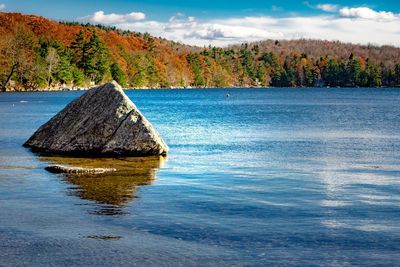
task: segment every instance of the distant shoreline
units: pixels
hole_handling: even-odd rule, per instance
[[[292,90],[301,89],[319,89],[323,90],[330,89],[400,89],[400,87],[191,87],[177,88],[173,87],[167,88],[158,88],[123,88],[123,90],[181,90],[197,90],[201,89],[205,90],[224,89],[228,90],[231,89],[294,89]],[[13,93],[36,92],[65,92],[86,91],[91,89],[95,87],[87,87],[89,88],[67,89],[44,89],[22,90],[14,90],[0,91],[0,93]]]

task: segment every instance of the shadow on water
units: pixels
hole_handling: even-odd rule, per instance
[[[162,167],[166,158],[157,156],[156,157],[114,158],[80,158],[58,157],[41,157],[42,160],[50,164],[56,164],[68,166],[88,168],[113,168],[117,171],[96,174],[88,173],[83,174],[69,173],[60,174],[63,180],[72,186],[68,188],[68,195],[77,196],[82,199],[92,201],[95,210],[89,210],[89,213],[99,215],[122,215],[127,213],[122,209],[127,205],[136,197],[136,191],[138,186],[151,185],[155,177],[157,170]]]

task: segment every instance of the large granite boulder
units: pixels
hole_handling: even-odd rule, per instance
[[[39,128],[26,142],[24,146],[32,148],[33,151],[55,154],[62,154],[94,156],[132,156],[165,155],[168,150],[167,146],[159,135],[153,128],[149,121],[145,118],[116,82],[112,82],[89,90],[80,97],[73,101],[46,123]]]

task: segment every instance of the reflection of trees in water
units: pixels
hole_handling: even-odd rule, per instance
[[[62,174],[63,179],[68,183],[72,185],[69,189],[68,194],[76,196],[86,200],[94,201],[95,210],[90,212],[91,214],[110,215],[119,215],[124,214],[122,208],[136,197],[137,186],[150,185],[155,178],[155,174],[158,168],[162,167],[165,158],[156,156],[158,157],[146,157],[124,158],[112,159],[114,158],[79,158],[57,157],[43,157],[42,159],[53,164],[59,164],[77,167],[92,168],[114,168],[118,171],[98,174],[76,174],[70,173]]]

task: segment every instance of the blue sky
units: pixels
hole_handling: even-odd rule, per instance
[[[118,0],[109,1],[101,0],[87,0],[83,1],[71,0],[0,0],[0,10],[8,12],[18,12],[41,15],[49,18],[72,21],[85,21],[113,25],[125,29],[149,32],[154,35],[160,36],[190,44],[203,45],[213,44],[222,46],[245,41],[255,41],[269,38],[276,39],[283,39],[306,38],[336,40],[357,43],[387,44],[400,46],[400,9],[399,0],[377,1],[339,0],[278,1],[274,0],[268,1],[205,0],[201,1],[158,0],[150,1],[140,1]]]

